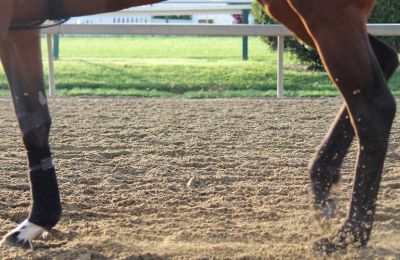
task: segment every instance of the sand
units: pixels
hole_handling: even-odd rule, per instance
[[[6,248],[0,250],[0,259],[239,259],[303,259],[322,258],[311,250],[312,243],[319,237],[333,232],[345,218],[352,186],[355,151],[354,144],[343,167],[341,184],[334,189],[338,207],[337,217],[332,220],[319,222],[312,209],[308,181],[307,164],[334,117],[340,105],[340,99],[252,99],[196,100],[113,98],[60,98],[49,101],[53,117],[51,142],[57,167],[64,211],[62,219],[47,238],[34,241],[35,251]],[[11,101],[3,98],[0,102],[0,141],[0,235],[2,236],[27,216],[30,203],[25,156]],[[375,225],[371,241],[365,249],[337,253],[332,257],[343,259],[400,259],[400,118],[396,118],[384,173]]]

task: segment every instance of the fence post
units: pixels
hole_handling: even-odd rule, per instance
[[[280,36],[282,35],[278,36],[278,53],[277,72],[277,98],[282,98],[284,95],[284,80],[283,76],[284,70],[284,36]]]
[[[55,60],[58,60],[59,58],[59,44],[60,36],[59,34],[55,34],[53,37],[53,44],[54,42],[53,51],[53,56]]]
[[[53,35],[51,34],[47,34],[47,50],[48,56],[49,76],[49,96],[51,97],[55,97],[56,95],[55,76],[54,63],[53,50],[52,46]]]
[[[248,36],[243,36],[242,41],[242,59],[244,60],[248,60]],[[249,10],[242,10],[242,23],[244,24],[248,24],[249,22]]]

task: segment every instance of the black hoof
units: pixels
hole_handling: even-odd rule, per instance
[[[345,245],[339,245],[331,240],[330,238],[323,238],[313,243],[313,250],[324,254],[330,255],[338,250],[346,248],[343,246]]]
[[[19,231],[11,233],[10,233],[5,236],[0,243],[0,246],[4,246],[17,247],[28,250],[29,249],[33,249],[32,244],[29,240],[22,240],[17,237],[21,234],[20,233]]]
[[[351,225],[349,222],[346,222],[336,234],[336,235],[326,238],[322,238],[313,244],[313,249],[322,253],[329,255],[336,251],[349,249],[350,248],[360,248],[365,247],[369,239],[370,230],[366,229],[362,229],[358,226]]]
[[[313,243],[313,247],[312,247],[314,251],[324,253],[329,254],[333,253],[336,249],[332,243],[331,244],[328,238],[323,238]]]

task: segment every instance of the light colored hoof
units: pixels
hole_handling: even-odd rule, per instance
[[[33,249],[32,240],[36,239],[41,235],[46,235],[47,233],[45,229],[26,220],[19,225],[14,229],[7,233],[0,242],[0,246],[4,246],[19,247],[25,249]]]

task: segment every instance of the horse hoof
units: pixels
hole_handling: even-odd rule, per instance
[[[2,240],[0,242],[0,246],[6,246],[17,247],[25,249],[33,249],[32,242],[33,239],[35,239],[41,235],[46,233],[45,229],[28,221],[29,220],[26,220],[23,222],[14,229],[4,236]]]
[[[355,226],[349,222],[345,222],[336,234],[330,237],[322,238],[317,241],[313,244],[313,249],[322,253],[329,255],[335,252],[340,250],[355,249],[365,247],[369,239],[370,229],[364,229]]]
[[[338,248],[335,243],[328,238],[323,238],[313,243],[313,250],[322,253],[326,253],[324,254],[330,255],[336,251],[337,251]]]

